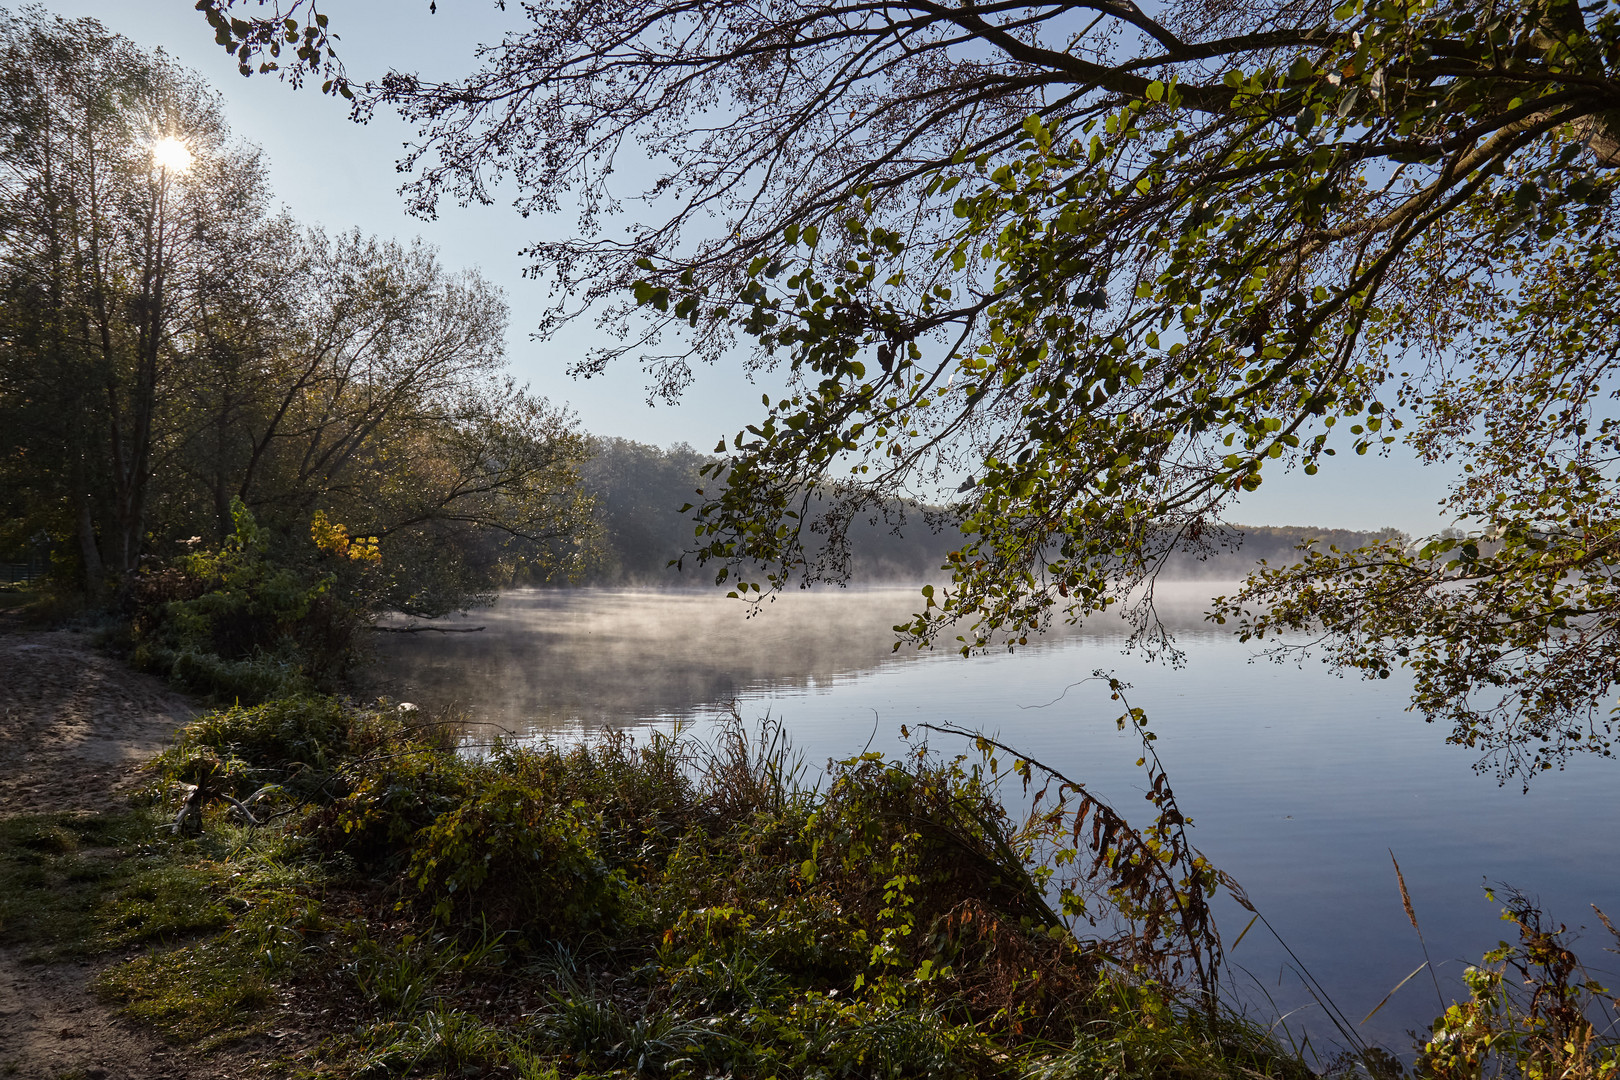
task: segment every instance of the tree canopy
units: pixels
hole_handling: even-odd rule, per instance
[[[315,520],[333,522],[380,554],[361,605],[439,614],[500,583],[518,559],[568,561],[589,509],[573,468],[586,451],[569,415],[513,384],[504,372],[505,302],[477,273],[449,271],[426,246],[306,229],[276,210],[258,150],[232,138],[217,97],[190,73],[87,20],[55,19],[35,9],[0,17],[0,508],[0,547],[49,536],[57,575],[99,601],[128,596],[145,564],[234,540],[249,517],[275,544],[277,558],[319,559],[310,537]]]
[[[1378,676],[1403,663],[1417,672],[1416,706],[1504,771],[1549,769],[1575,749],[1609,754],[1620,635],[1615,506],[1613,167],[1620,163],[1620,9],[1613,0],[1345,0],[1004,3],[589,3],[526,4],[523,25],[483,51],[477,71],[453,82],[396,72],[357,93],[363,108],[390,104],[421,125],[406,193],[420,214],[444,198],[487,200],[508,189],[525,215],[577,209],[576,235],[534,243],[535,269],[629,334],[582,369],[632,351],[650,367],[655,392],[678,394],[691,361],[751,338],[756,364],[783,365],[793,388],[728,445],[699,506],[702,558],[778,568],[741,592],[781,586],[801,571],[813,497],[832,526],[888,499],[957,489],[965,543],[949,557],[952,581],[903,632],[926,644],[966,622],[963,650],[1018,643],[1059,612],[1076,618],[1144,590],[1170,552],[1202,543],[1234,496],[1282,468],[1314,473],[1338,449],[1375,453],[1400,437],[1461,475],[1445,507],[1467,535],[1333,552],[1255,577],[1218,612],[1249,635],[1310,628],[1335,660]],[[622,238],[607,232],[625,206],[613,186],[634,164],[650,212]],[[223,19],[228,0],[209,7],[222,41],[251,55],[250,23]]]
[[[1219,82],[1184,87],[1173,70],[1062,131],[1033,114],[1011,153],[967,155],[933,172],[930,189],[951,198],[955,232],[927,242],[889,227],[862,191],[828,222],[842,234],[828,260],[819,233],[784,229],[798,256],[754,265],[726,316],[791,359],[799,390],[740,436],[704,516],[716,525],[705,554],[793,565],[798,551],[793,521],[807,486],[835,485],[856,501],[954,468],[963,472],[965,545],[951,556],[952,584],[907,630],[926,643],[968,618],[963,650],[1022,640],[1059,610],[1075,618],[1134,593],[1140,626],[1152,630],[1150,581],[1173,549],[1199,544],[1232,497],[1281,467],[1313,473],[1338,447],[1376,451],[1405,423],[1419,452],[1461,472],[1445,509],[1475,536],[1320,553],[1301,566],[1263,571],[1217,610],[1246,636],[1311,630],[1330,660],[1382,677],[1400,663],[1416,672],[1415,706],[1505,774],[1548,769],[1575,749],[1610,754],[1620,598],[1613,583],[1614,397],[1612,150],[1606,116],[1615,103],[1616,12],[1553,4],[1483,12],[1437,4],[1343,9],[1313,37],[1230,68]],[[697,279],[667,295],[649,279],[640,297],[655,306],[684,302],[695,316],[712,294]]]

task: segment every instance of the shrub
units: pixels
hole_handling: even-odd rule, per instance
[[[280,695],[301,695],[315,692],[315,683],[303,674],[301,662],[294,658],[263,653],[244,659],[225,659],[213,653],[190,648],[177,650],[143,642],[135,648],[134,661],[137,666],[161,675],[177,685],[217,700],[256,702],[270,700]]]
[[[348,752],[350,728],[358,711],[331,697],[309,696],[273,700],[257,706],[237,706],[212,712],[187,725],[174,746],[160,755],[153,763],[163,780],[163,795],[183,793],[198,812],[207,805],[225,798],[241,800],[257,795],[306,800],[318,796]],[[200,821],[186,815],[181,821],[198,826]]]
[[[340,575],[335,571],[316,572],[311,552],[309,565],[292,565],[271,556],[269,536],[239,499],[231,504],[235,529],[217,551],[195,552],[160,570],[141,573],[132,591],[134,662],[190,689],[222,699],[253,702],[335,686],[352,661],[357,632],[365,620],[363,605],[341,599],[335,590]],[[359,573],[345,561],[341,568],[345,574]]]
[[[341,700],[330,696],[302,696],[278,699],[255,706],[238,706],[213,712],[188,725],[177,744],[179,748],[204,747],[223,755],[238,756],[258,767],[286,769],[301,765],[324,773],[332,770],[346,756],[353,710],[345,707]]]
[[[289,1021],[275,1009],[325,994],[333,1014],[321,1054],[342,1075],[394,1075],[425,1071],[526,1075],[969,1077],[1075,1076],[1306,1077],[1262,1032],[1240,1038],[1177,1005],[1162,985],[1114,971],[1041,911],[1037,868],[978,770],[919,756],[895,762],[868,755],[834,766],[821,789],[801,785],[780,742],[727,737],[709,750],[661,737],[639,747],[622,735],[575,747],[509,747],[476,758],[394,709],[309,697],[220,710],[196,721],[161,762],[169,780],[228,793],[275,780],[297,801],[287,829],[238,827],[214,817],[196,840],[163,839],[165,850],[207,856],[182,873],[154,872],[96,907],[107,942],[203,938],[112,969],[100,985],[131,1011],[186,1039],[224,1039]],[[77,835],[55,820],[18,837],[10,864],[35,897],[50,884],[34,865],[65,861]]]
[[[461,805],[476,788],[475,766],[441,750],[418,746],[403,746],[382,752],[342,769],[334,785],[335,797],[331,802],[314,805],[305,823],[308,834],[321,850],[341,855],[361,870],[392,875],[406,871],[412,858],[417,834],[439,817]]]
[[[1542,911],[1522,893],[1509,894],[1502,917],[1518,929],[1518,942],[1502,942],[1484,957],[1484,963],[1464,970],[1470,999],[1452,1004],[1433,1024],[1431,1036],[1418,1055],[1418,1073],[1439,1080],[1480,1080],[1487,1077],[1520,1077],[1532,1080],[1611,1080],[1620,1076],[1620,1046],[1615,1043],[1612,1021],[1599,1031],[1590,1018],[1620,1007],[1620,1001],[1591,975],[1567,944],[1565,926],[1550,927]],[[1620,932],[1599,912],[1606,929],[1620,942]]]
[[[628,887],[624,875],[606,864],[593,844],[601,819],[587,813],[583,801],[563,804],[547,800],[541,792],[503,776],[433,822],[416,837],[409,872],[417,887],[432,900],[433,913],[447,922],[455,915],[483,918],[498,929],[536,929],[550,936],[574,936],[614,927],[621,917]]]

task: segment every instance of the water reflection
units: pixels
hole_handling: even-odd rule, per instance
[[[921,607],[916,587],[791,592],[756,610],[715,592],[611,590],[527,590],[504,594],[494,608],[431,624],[459,630],[485,627],[477,633],[380,635],[371,676],[377,690],[424,705],[465,707],[475,722],[520,731],[575,730],[628,725],[683,716],[768,691],[820,691],[861,678],[887,665],[961,659],[947,646],[923,653],[908,645],[895,652],[893,628]],[[1212,586],[1169,590],[1161,605],[1182,640],[1207,636],[1200,614]],[[1047,648],[1080,634],[1098,642],[1124,643],[1124,624],[1109,616],[1080,627],[1060,625],[1031,648]]]

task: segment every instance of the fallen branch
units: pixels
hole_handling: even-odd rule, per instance
[[[182,835],[190,826],[199,834],[201,830],[201,812],[206,796],[202,785],[177,785],[178,790],[185,791],[185,796],[178,812],[171,822],[158,828],[161,830],[166,828],[174,835]]]
[[[207,785],[178,784],[173,789],[185,793],[180,809],[172,821],[158,827],[160,831],[166,829],[174,835],[200,835],[202,828],[202,812],[206,804],[217,799],[226,801],[246,824],[253,827],[261,827],[297,809],[297,806],[289,807],[261,818],[253,812],[253,806],[263,799],[284,792],[280,784],[266,784],[244,800],[240,800],[226,792],[212,790]]]
[[[252,808],[254,804],[265,798],[282,793],[284,789],[278,784],[269,784],[262,787],[245,800],[239,800],[227,793],[221,793],[221,797],[232,805],[232,807],[249,826],[261,827],[296,810],[296,806],[288,807],[261,818],[255,815]]]
[[[484,631],[486,627],[482,626],[467,628],[447,628],[428,626],[394,627],[374,626],[370,628],[376,632],[407,634],[425,632],[448,633],[468,633]]]

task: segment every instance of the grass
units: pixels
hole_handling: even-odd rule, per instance
[[[27,959],[42,961],[124,954],[131,958],[106,968],[95,988],[131,1014],[179,1041],[209,1044],[248,1035],[267,1026],[262,1011],[273,997],[276,978],[297,965],[297,952],[311,929],[319,927],[318,878],[304,865],[293,869],[278,859],[285,852],[285,837],[253,836],[224,822],[200,838],[173,838],[162,829],[162,816],[147,808],[120,813],[35,815],[0,819],[0,944],[23,947]]]
[[[226,912],[227,927],[113,969],[102,983],[131,1013],[182,1039],[207,1039],[272,1023],[283,1001],[319,1001],[334,1009],[326,1040],[298,1060],[312,1074],[360,1076],[475,1071],[523,1075],[1013,1076],[1075,1042],[1086,1025],[1125,1030],[1098,995],[1122,977],[1082,943],[1054,929],[1015,847],[1014,827],[973,770],[961,762],[852,760],[824,791],[805,788],[781,739],[735,731],[713,748],[659,738],[642,747],[615,736],[588,747],[502,748],[476,761],[459,755],[431,725],[412,729],[396,713],[341,708],[314,697],[223,711],[198,721],[159,764],[172,783],[195,785],[211,799],[201,839],[188,841],[186,872],[205,876],[190,914],[200,920]],[[1220,1047],[1194,1056],[1206,1075],[1306,1076],[1303,1065],[1258,1037],[1234,1053]],[[122,926],[144,905],[163,923],[162,879],[154,872],[101,905],[101,919]],[[230,803],[257,794],[285,813],[281,826],[250,831],[230,822]],[[1164,986],[1138,989],[1170,1018],[1184,1012]]]
[[[1309,1065],[1244,1018],[1192,1006],[1185,988],[1139,964],[1126,967],[1049,920],[1026,838],[1002,810],[984,773],[968,763],[864,757],[841,765],[822,789],[805,788],[781,740],[733,732],[713,748],[660,738],[640,747],[619,736],[578,747],[501,748],[477,761],[457,754],[442,730],[394,713],[305,697],[205,716],[162,759],[153,806],[110,816],[53,815],[0,822],[0,940],[48,956],[124,955],[100,976],[99,992],[171,1039],[209,1047],[280,1028],[302,1033],[279,1063],[294,1076],[785,1077],[1206,1078],[1308,1080]],[[189,791],[203,807],[199,835],[174,836],[170,798]],[[1425,1057],[1434,1076],[1465,1080],[1455,1053]],[[1607,1080],[1596,1066],[1570,1080]],[[1580,1062],[1607,1060],[1596,1042]]]
[[[110,969],[97,980],[97,991],[122,1005],[127,1015],[153,1025],[171,1039],[209,1047],[268,1030],[275,1025],[265,1011],[275,1000],[274,986],[259,965],[226,942],[213,939],[191,946],[146,952]]]
[[[43,957],[90,954],[112,946],[112,939],[103,929],[103,905],[108,898],[140,876],[143,864],[156,865],[150,845],[154,820],[149,813],[138,811],[117,814],[54,814],[0,818],[0,944],[22,946]]]

